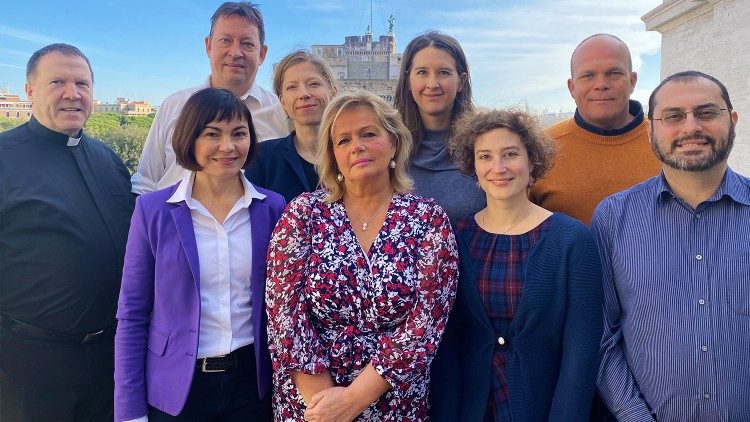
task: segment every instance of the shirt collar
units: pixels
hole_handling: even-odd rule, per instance
[[[70,137],[66,134],[61,133],[48,128],[42,124],[32,115],[29,122],[29,128],[39,136],[45,139],[71,147],[78,146],[83,135],[83,130],[79,131],[76,137]]]
[[[609,130],[597,127],[583,120],[577,108],[575,112],[574,117],[576,124],[585,130],[592,133],[603,136],[617,136],[625,134],[637,127],[644,121],[644,114],[642,105],[637,100],[629,100],[629,112],[634,118],[633,120],[622,128]]]
[[[724,177],[716,191],[711,197],[703,202],[715,202],[726,196],[730,198],[734,201],[746,205],[750,205],[750,187],[747,180],[742,178],[734,172],[731,168],[727,167]],[[657,196],[661,198],[667,195],[673,197],[675,197],[670,188],[662,171],[658,177],[657,186]]]
[[[174,203],[185,202],[189,208],[195,208],[191,195],[196,172],[192,170],[183,177],[172,196],[165,202],[170,203]],[[247,179],[244,174],[244,170],[241,170],[240,179],[243,185],[244,191],[244,195],[239,199],[242,203],[241,207],[245,208],[249,207],[253,199],[262,200],[267,196],[258,191]]]
[[[256,81],[251,86],[240,98],[244,102],[253,101],[259,104],[261,103],[262,93],[260,86],[259,87]],[[206,88],[211,87],[211,76],[209,75],[205,83],[203,84],[202,88]]]

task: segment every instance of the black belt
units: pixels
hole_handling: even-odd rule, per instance
[[[88,343],[105,336],[106,334],[114,332],[115,324],[87,334],[80,334],[76,335],[56,332],[35,326],[0,314],[0,326],[5,329],[15,334],[31,338],[56,342],[71,343],[77,343],[81,344]]]
[[[212,373],[210,372],[224,372],[228,370],[236,368],[238,365],[238,355],[254,346],[252,344],[238,348],[226,355],[222,355],[213,357],[209,357],[198,359],[196,365],[202,372]]]

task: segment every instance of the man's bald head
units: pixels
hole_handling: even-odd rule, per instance
[[[627,59],[627,65],[630,72],[633,70],[632,63],[632,58],[628,46],[619,38],[613,35],[604,33],[599,33],[590,36],[581,41],[572,53],[570,62],[571,72],[571,78],[574,74],[574,63],[578,53],[583,49],[586,49],[589,44],[609,44],[611,48],[622,48],[624,55]]]
[[[613,35],[605,34],[596,34],[587,38],[580,43],[571,56],[571,77],[568,81],[568,89],[576,103],[578,115],[586,122],[601,129],[612,130],[622,128],[635,118],[629,111],[629,99],[637,81],[637,75],[632,70],[632,62],[629,50],[623,41]]]

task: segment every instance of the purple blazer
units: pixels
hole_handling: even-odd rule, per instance
[[[147,415],[147,403],[171,415],[178,415],[186,401],[196,364],[200,311],[199,277],[200,273],[197,248],[190,210],[184,202],[175,204],[166,202],[177,189],[175,185],[137,198],[132,218],[126,251],[117,315],[118,323],[115,339],[115,421],[124,421]],[[277,193],[256,187],[266,198],[262,200],[253,199],[249,209],[252,227],[252,267],[251,278],[252,316],[258,389],[261,397],[265,396],[270,390],[272,368],[267,344],[267,317],[264,297],[268,243],[273,229],[284,208],[284,199]]]

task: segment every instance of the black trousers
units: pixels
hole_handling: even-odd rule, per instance
[[[113,420],[114,370],[114,343],[112,333],[85,344],[72,344],[27,338],[7,331],[0,327],[0,421],[5,422],[101,422]]]
[[[233,353],[237,354],[238,367],[222,372],[204,373],[197,366],[194,374],[186,403],[179,415],[172,416],[149,405],[149,422],[175,421],[186,422],[273,422],[270,391],[262,400],[258,396],[257,380],[255,358],[252,344],[239,349]]]

